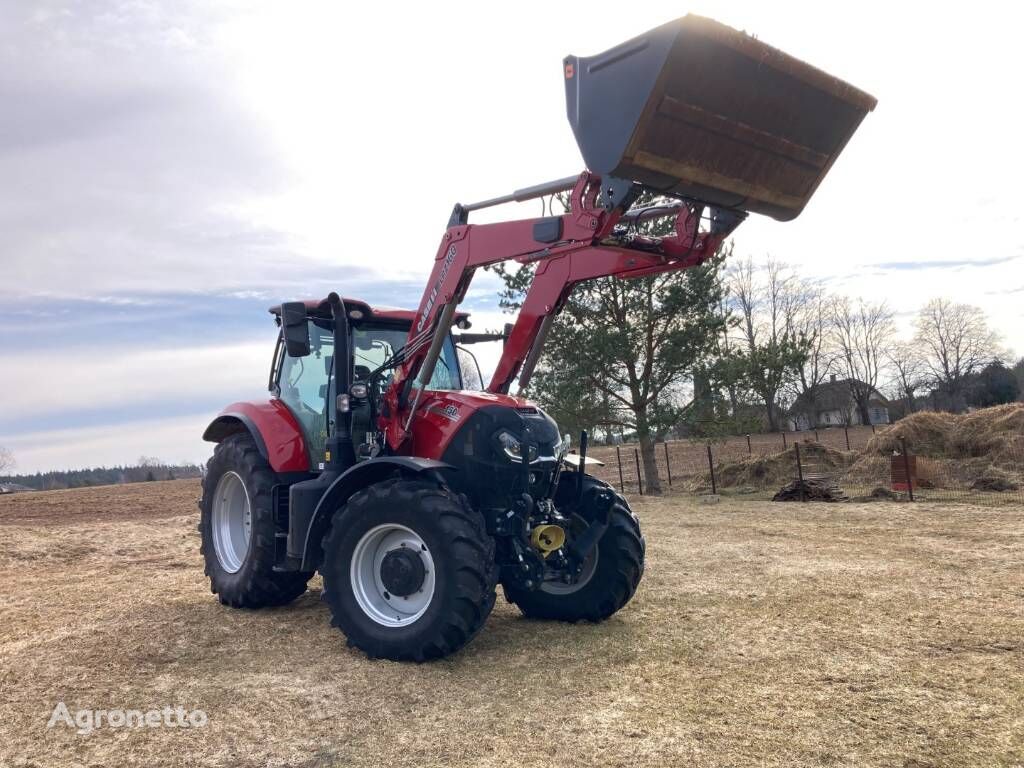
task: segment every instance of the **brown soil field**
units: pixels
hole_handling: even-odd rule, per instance
[[[0,497],[0,766],[530,766],[823,766],[1018,766],[1024,764],[1024,508],[933,504],[784,504],[731,500],[709,505],[687,497],[633,498],[648,541],[647,572],[633,603],[604,624],[572,626],[527,620],[501,598],[483,632],[461,653],[423,666],[367,660],[330,627],[315,579],[308,594],[282,610],[240,611],[223,607],[210,595],[198,552],[196,480]],[[72,710],[183,707],[207,712],[206,728],[101,728],[87,735],[46,723],[61,700]]]

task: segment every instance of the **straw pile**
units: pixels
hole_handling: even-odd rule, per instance
[[[743,457],[716,467],[716,481],[721,488],[764,488],[784,485],[797,478],[795,446],[787,450],[775,453]],[[839,451],[812,441],[800,442],[801,461],[806,473],[821,471],[839,473],[852,464],[856,454]],[[709,478],[706,474],[701,481],[705,487],[709,484]]]
[[[900,450],[901,440],[905,440],[912,453],[933,459],[961,459],[984,458],[992,465],[1010,469],[1017,468],[1024,459],[1024,403],[1014,403],[980,410],[962,415],[932,412],[915,413],[897,422],[872,438],[863,453],[887,456]]]
[[[918,456],[918,476],[921,487],[968,487],[974,490],[997,492],[1018,490],[1024,483],[1024,403],[1014,403],[961,414],[927,412],[912,414],[876,435],[864,449],[862,461],[876,461],[900,451],[904,439],[910,452]],[[859,460],[852,470],[857,472],[868,467],[861,468]]]
[[[842,452],[810,441],[799,443],[805,473],[819,473],[836,476],[843,486],[866,488],[888,483],[891,456],[901,451],[903,439],[917,459],[918,486],[922,488],[967,488],[989,492],[1014,491],[1024,487],[1024,404],[1017,403],[980,410],[964,415],[930,412],[912,414],[878,433],[861,452]],[[786,451],[765,455],[745,457],[716,468],[717,486],[734,489],[782,487],[796,479],[796,461],[794,447]],[[699,481],[708,484],[707,475]]]

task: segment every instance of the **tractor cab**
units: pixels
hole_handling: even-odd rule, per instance
[[[271,365],[269,388],[273,396],[283,404],[299,424],[311,467],[317,467],[323,462],[337,404],[334,361],[335,349],[334,323],[329,300],[301,302],[305,319],[285,326],[285,307],[294,316],[299,310],[294,304],[273,306],[270,310],[281,329]],[[415,312],[407,310],[384,308],[375,309],[361,301],[345,298],[343,302],[347,315],[350,382],[341,391],[347,393],[356,460],[363,460],[376,454],[380,444],[376,422],[379,395],[390,383],[393,371],[389,365],[405,346]],[[467,349],[457,348],[453,335],[449,334],[428,387],[431,391],[458,391],[464,389],[462,369],[465,365],[474,374],[476,365]],[[456,320],[460,327],[469,328],[468,315],[463,314]]]

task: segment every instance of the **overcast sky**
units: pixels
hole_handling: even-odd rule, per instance
[[[14,450],[20,471],[130,462],[143,453],[172,461],[205,459],[210,449],[198,436],[219,408],[233,400],[263,397],[275,330],[265,308],[283,298],[320,297],[333,290],[381,304],[415,306],[453,202],[489,197],[583,169],[565,114],[560,60],[567,54],[591,55],[690,10],[747,31],[875,95],[879,101],[805,211],[791,224],[753,216],[736,232],[737,253],[785,260],[839,292],[890,301],[905,328],[922,302],[940,294],[985,307],[1008,346],[1024,354],[1024,234],[1020,206],[1024,163],[1019,76],[1023,70],[1018,4],[781,3],[423,3],[61,2],[0,2],[0,300],[6,312],[0,328],[0,443]],[[478,328],[499,324],[493,284],[483,280],[470,297]],[[501,209],[503,218],[538,215],[540,203]]]

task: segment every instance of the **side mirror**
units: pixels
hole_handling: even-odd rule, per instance
[[[305,305],[301,302],[286,302],[281,305],[282,332],[287,353],[291,357],[296,358],[308,356],[310,352],[310,343],[308,323]]]

